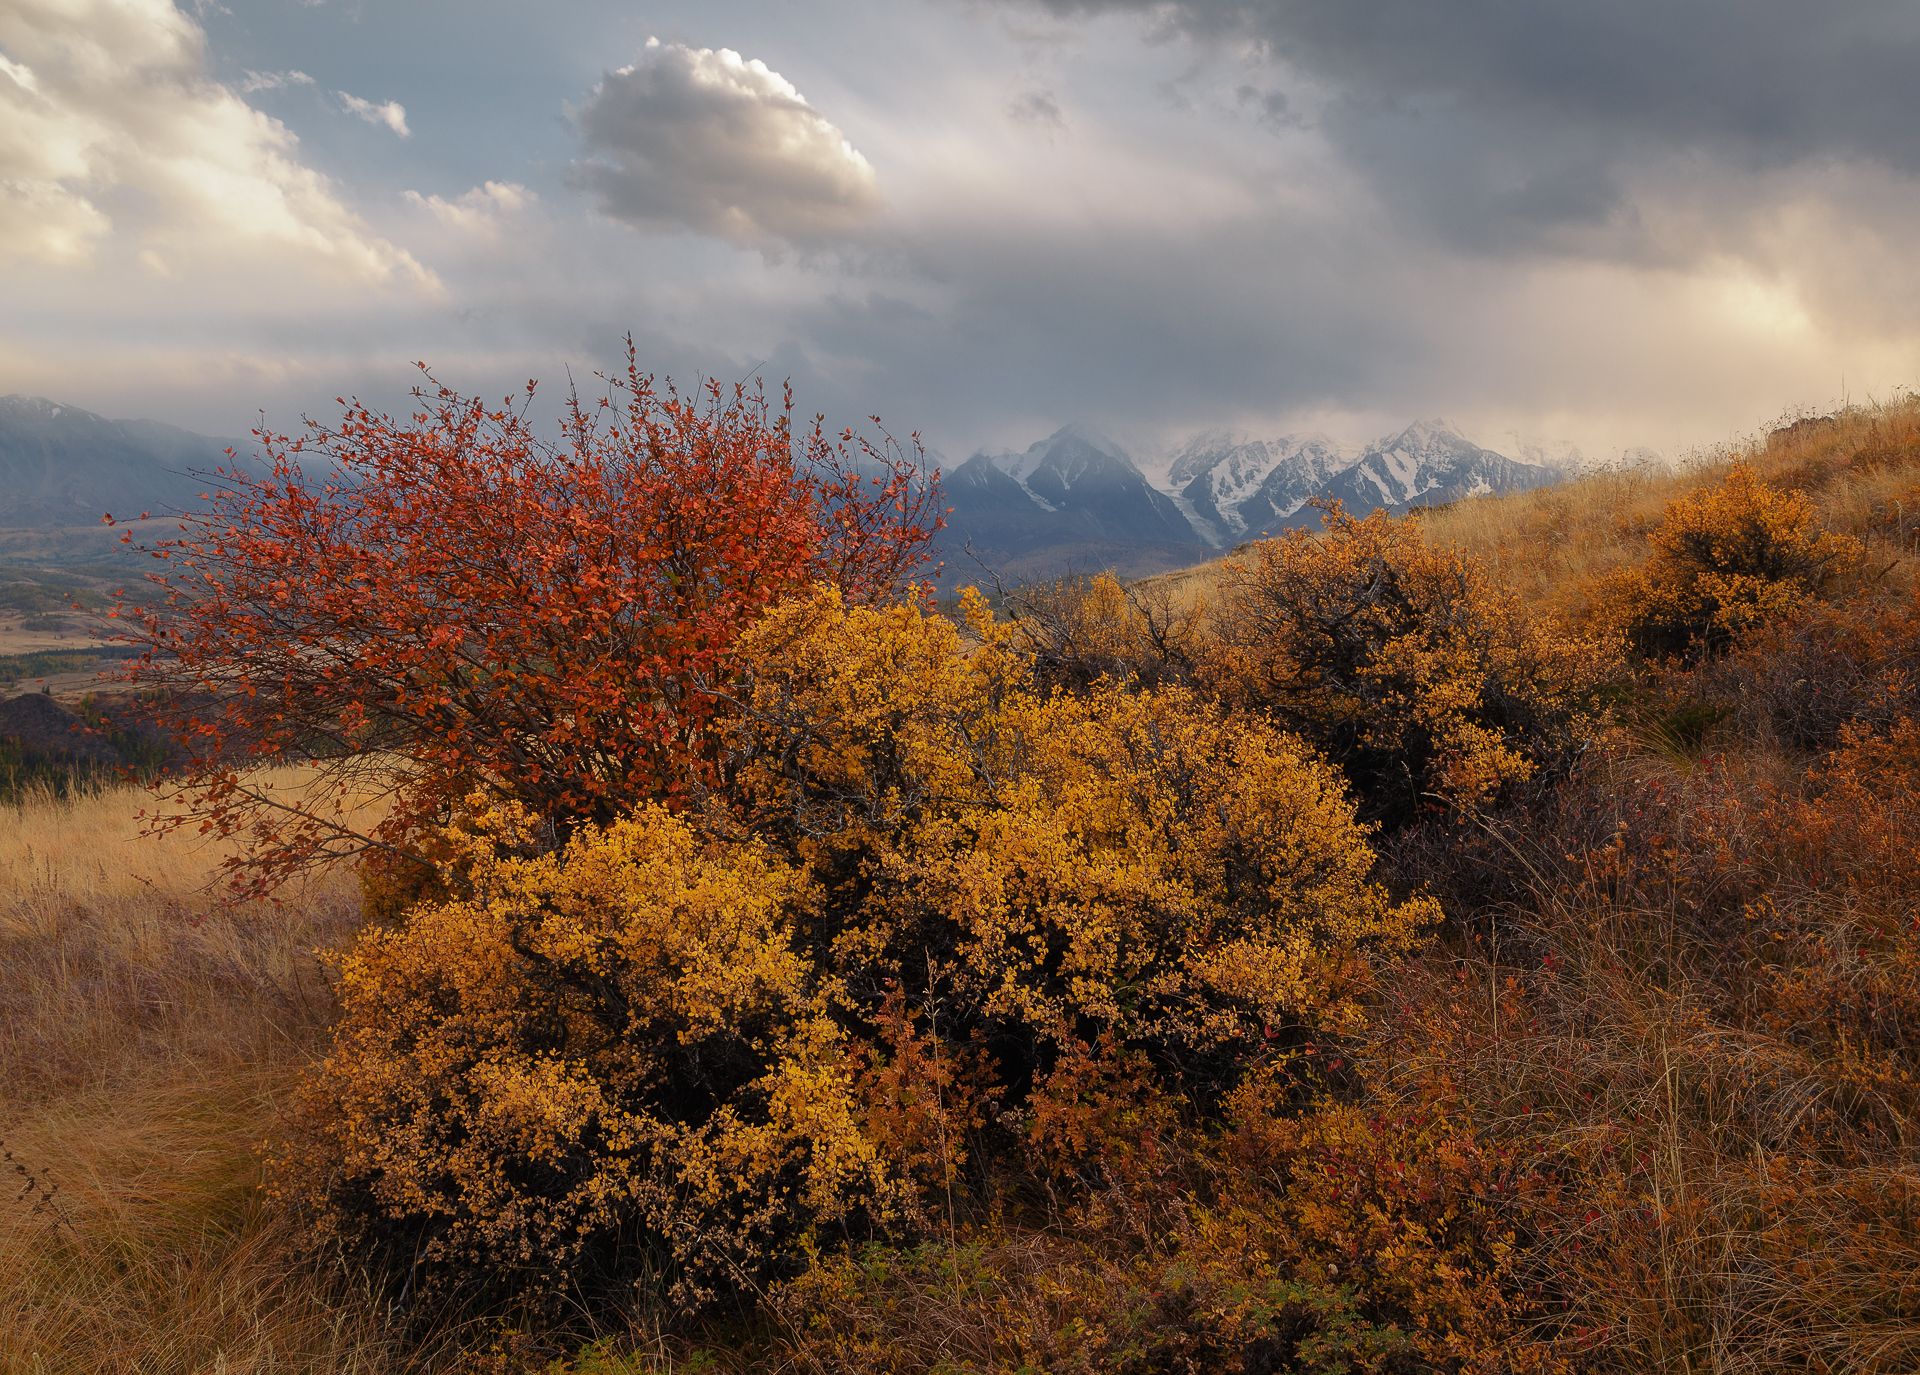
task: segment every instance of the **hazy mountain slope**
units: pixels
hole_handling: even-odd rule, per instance
[[[193,503],[205,482],[196,476],[228,462],[223,452],[230,443],[148,420],[117,421],[43,398],[12,395],[0,398],[0,528],[46,528],[97,523],[105,512],[126,516],[182,509]]]
[[[1025,578],[1075,570],[1114,568],[1130,575],[1160,570],[1204,557],[1210,546],[1169,495],[1154,488],[1123,450],[1084,427],[1066,427],[1017,455],[977,454],[946,475],[942,485],[950,512],[940,551],[960,579],[986,570],[1008,578]]]

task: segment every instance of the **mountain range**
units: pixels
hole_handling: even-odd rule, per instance
[[[1017,453],[978,453],[943,474],[943,489],[950,513],[937,547],[955,583],[989,573],[1009,582],[1068,571],[1110,568],[1132,577],[1201,561],[1222,548],[1315,521],[1315,498],[1336,498],[1355,512],[1438,504],[1477,494],[1520,491],[1551,483],[1572,469],[1576,456],[1528,446],[1519,459],[1473,443],[1442,421],[1427,419],[1366,445],[1346,445],[1318,433],[1265,438],[1220,429],[1200,433],[1154,463],[1155,481],[1123,445],[1088,425],[1070,425]],[[0,396],[0,530],[49,532],[98,525],[101,515],[192,508],[207,471],[226,462],[226,442],[148,420],[112,420],[43,397]]]
[[[51,528],[97,525],[105,512],[123,515],[184,509],[193,505],[204,484],[203,474],[231,461],[224,455],[229,443],[149,420],[115,420],[40,397],[0,395],[0,528]]]
[[[943,483],[950,512],[940,548],[959,579],[983,566],[1007,580],[1110,567],[1131,576],[1200,561],[1217,550],[1316,521],[1315,499],[1337,499],[1356,514],[1442,504],[1473,495],[1522,491],[1554,483],[1569,471],[1565,462],[1524,462],[1471,442],[1443,421],[1424,419],[1367,445],[1345,445],[1318,433],[1266,438],[1219,430],[1203,432],[1174,450],[1162,485],[1156,485],[1122,446],[1088,426],[1070,425],[1019,453],[978,453],[944,475]]]

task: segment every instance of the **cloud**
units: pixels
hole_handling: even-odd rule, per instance
[[[305,72],[295,69],[283,71],[256,71],[249,69],[235,88],[240,95],[247,95],[295,86],[313,86],[316,80]]]
[[[411,136],[405,109],[398,101],[375,102],[345,91],[336,91],[336,95],[344,109],[367,123],[384,126],[403,139]]]
[[[1791,0],[1542,0],[1518,5],[1506,0],[1384,0],[1359,6],[1310,0],[1037,0],[1053,15],[1137,12],[1158,38],[1170,31],[1235,44],[1319,91],[1310,121],[1398,212],[1417,216],[1423,229],[1460,248],[1492,252],[1534,249],[1647,260],[1691,249],[1650,235],[1645,209],[1701,165],[1752,176],[1837,162],[1869,162],[1904,176],[1920,175],[1920,82],[1920,11],[1908,0],[1853,0],[1838,10]],[[1303,113],[1289,102],[1277,110],[1295,119]]]
[[[0,257],[67,266],[87,263],[109,241],[124,240],[130,253],[149,251],[185,279],[196,265],[229,273],[253,263],[368,284],[434,285],[432,275],[405,251],[375,234],[341,199],[332,182],[303,162],[293,133],[208,76],[204,34],[195,20],[167,0],[8,0],[0,6],[0,53],[7,55],[6,79],[0,81]]]
[[[1016,122],[1054,131],[1062,131],[1067,127],[1064,114],[1055,95],[1050,90],[1030,90],[1020,94],[1009,102],[1007,108],[1008,115]]]
[[[817,244],[853,234],[873,219],[881,204],[874,169],[840,129],[813,108],[790,82],[765,64],[728,49],[696,48],[651,39],[640,61],[607,74],[573,114],[588,153],[572,168],[576,182],[594,193],[604,214],[641,229],[685,228],[746,245]]]
[[[516,183],[490,180],[452,199],[411,190],[403,193],[407,203],[431,213],[442,224],[467,233],[494,233],[504,219],[530,208],[537,199],[533,192]]]

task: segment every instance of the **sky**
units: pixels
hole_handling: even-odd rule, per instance
[[[1165,0],[545,0],[0,0],[0,392],[31,392],[118,416],[151,416],[222,436],[328,414],[340,393],[400,406],[421,359],[446,383],[493,396],[536,376],[549,389],[618,363],[630,332],[646,367],[678,377],[792,379],[802,408],[847,423],[873,413],[945,454],[1024,445],[1064,422],[1093,422],[1147,454],[1203,427],[1363,439],[1416,417],[1443,416],[1481,441],[1562,440],[1598,456],[1641,444],[1672,454],[1746,435],[1782,415],[1893,394],[1920,379],[1920,6],[1909,0]]]

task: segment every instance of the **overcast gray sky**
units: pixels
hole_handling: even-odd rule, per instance
[[[794,378],[804,405],[847,420],[872,411],[956,455],[1087,419],[1146,443],[1204,426],[1325,428],[1351,438],[1417,415],[1443,414],[1489,443],[1511,432],[1608,448],[1716,443],[1793,409],[1888,392],[1920,379],[1920,5],[1904,0],[1210,0],[688,0],[676,4],[602,0],[0,0],[0,387],[235,434],[261,409],[283,425],[345,390],[388,400],[425,358],[450,382],[490,390],[612,363],[628,330],[660,371]]]

